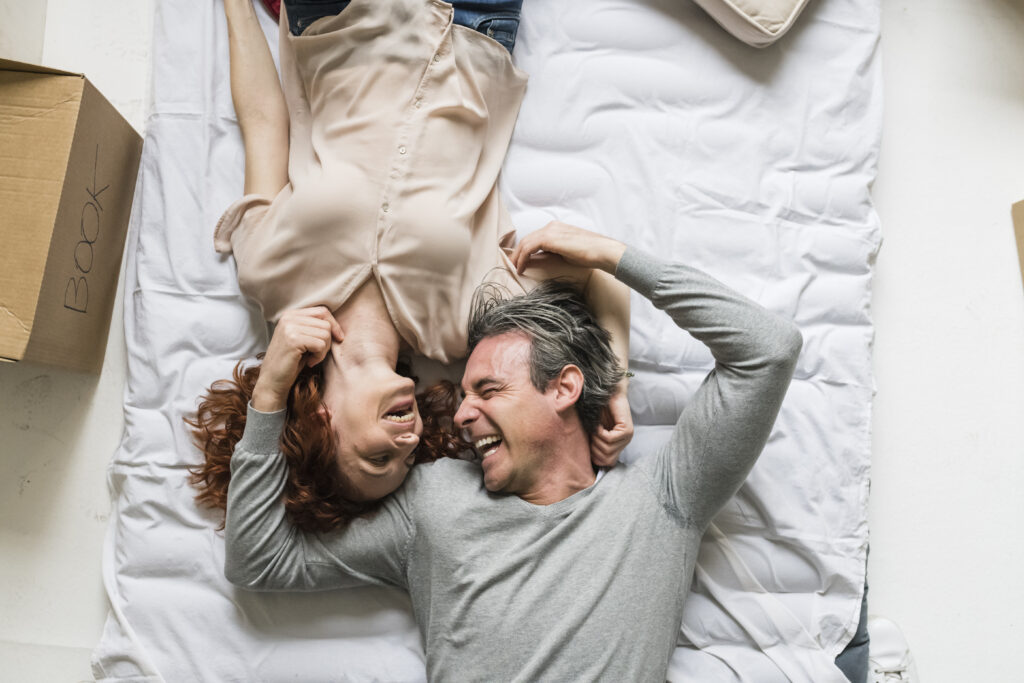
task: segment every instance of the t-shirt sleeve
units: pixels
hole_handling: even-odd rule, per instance
[[[346,587],[363,583],[385,584],[405,587],[407,555],[413,529],[408,507],[410,503],[403,488],[390,496],[382,507],[368,517],[356,519],[343,529],[327,533],[313,533],[298,530],[288,521],[282,496],[287,478],[287,464],[278,444],[285,422],[285,411],[262,413],[249,406],[244,434],[232,456],[226,520],[226,547],[225,574],[233,584],[249,589],[309,591]]]
[[[266,214],[272,202],[272,198],[259,194],[250,194],[242,197],[234,202],[227,208],[218,221],[214,234],[214,242],[215,250],[220,253],[232,253],[234,246],[233,238],[245,234],[249,228],[261,222]]]
[[[682,411],[668,443],[653,457],[640,460],[640,465],[649,469],[656,491],[686,522],[702,530],[742,484],[765,445],[793,375],[803,340],[795,324],[769,311],[701,271],[682,265],[663,262],[633,249],[626,250],[615,275],[670,315],[677,325],[708,346],[715,359],[715,366]]]

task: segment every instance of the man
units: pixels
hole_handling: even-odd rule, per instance
[[[678,632],[702,534],[716,512],[742,483],[765,443],[790,380],[802,342],[796,327],[693,268],[660,262],[618,242],[561,224],[554,224],[525,238],[511,258],[521,270],[537,250],[560,254],[570,263],[605,270],[648,298],[712,351],[717,364],[684,410],[669,441],[659,451],[598,474],[591,465],[589,437],[600,402],[620,376],[607,339],[577,299],[558,288],[540,288],[522,298],[480,301],[472,315],[469,358],[462,384],[465,397],[455,417],[482,457],[480,464],[450,459],[414,468],[405,484],[377,513],[333,534],[305,535],[287,527],[278,499],[284,466],[276,451],[282,417],[250,411],[246,434],[232,459],[233,477],[227,522],[227,574],[235,584],[250,588],[307,589],[351,585],[353,579],[407,588],[425,644],[429,679],[462,681],[547,680],[663,681]]]

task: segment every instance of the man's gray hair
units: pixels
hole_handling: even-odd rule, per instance
[[[578,290],[572,284],[549,279],[525,295],[510,296],[506,290],[498,286],[484,284],[475,292],[470,314],[468,338],[469,353],[485,338],[516,332],[525,334],[531,342],[530,367],[531,382],[542,393],[567,365],[576,365],[583,373],[584,383],[576,408],[583,427],[587,434],[593,435],[600,423],[602,414],[624,373],[610,344],[610,334],[597,323]]]

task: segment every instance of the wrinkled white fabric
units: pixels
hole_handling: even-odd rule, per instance
[[[513,59],[531,77],[503,173],[502,186],[514,224],[524,233],[554,218],[592,228],[706,271],[769,308],[796,319],[806,339],[796,375],[764,454],[736,498],[719,514],[702,547],[669,677],[673,680],[748,681],[819,680],[805,672],[826,671],[857,625],[864,579],[872,392],[870,286],[880,233],[868,190],[875,173],[881,118],[877,0],[842,0],[810,4],[786,39],[765,51],[749,49],[722,31],[695,5],[676,1],[570,0],[546,3],[526,1]],[[125,399],[126,433],[108,471],[114,503],[103,565],[112,611],[93,660],[100,681],[424,680],[420,639],[403,592],[376,587],[316,594],[250,594],[236,591],[223,579],[223,540],[217,516],[195,508],[185,469],[200,460],[181,422],[204,387],[267,343],[259,311],[240,295],[232,261],[209,249],[212,226],[242,188],[242,148],[230,100],[226,28],[219,4],[165,0],[156,6],[153,96],[127,254],[125,312],[129,370]],[[638,424],[634,453],[663,436],[712,364],[708,352],[640,298],[633,297],[631,400]],[[264,16],[267,36],[276,42],[276,26]]]

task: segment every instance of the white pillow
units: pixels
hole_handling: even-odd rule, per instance
[[[772,44],[788,31],[806,4],[808,0],[695,0],[711,17],[730,33],[740,40],[754,47],[765,47]]]

